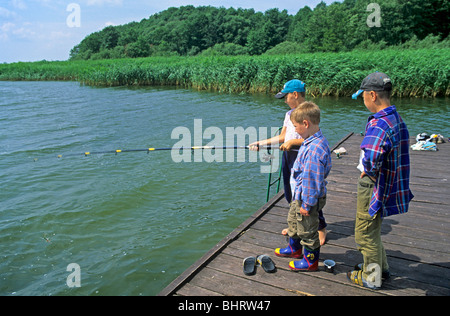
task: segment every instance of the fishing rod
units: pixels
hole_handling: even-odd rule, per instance
[[[73,157],[83,155],[87,157],[88,156],[102,154],[114,154],[116,155],[120,153],[142,152],[146,152],[148,155],[150,152],[161,151],[169,151],[192,150],[190,151],[199,150],[219,150],[242,149],[250,149],[250,146],[227,146],[223,147],[219,146],[194,146],[192,147],[180,147],[154,148],[136,149],[132,149],[120,150],[122,149],[107,151],[87,152],[76,154],[58,155],[57,158],[69,157]],[[255,146],[259,148],[257,150],[264,149],[270,150],[275,149],[279,149],[279,147],[265,146]]]

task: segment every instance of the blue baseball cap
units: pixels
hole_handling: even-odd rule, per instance
[[[288,93],[297,92],[306,92],[305,87],[305,83],[297,79],[293,79],[295,80],[288,81],[284,86],[283,90],[274,96],[277,97],[275,98],[281,99],[285,97]]]

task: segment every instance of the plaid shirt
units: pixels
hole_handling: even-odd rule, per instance
[[[318,199],[326,195],[326,187],[327,181],[325,180],[329,173],[332,165],[330,151],[328,142],[320,130],[315,134],[304,141],[300,149],[291,171],[291,186],[294,200],[298,200],[302,202],[302,208],[309,212],[311,207],[318,203]]]
[[[362,158],[362,163],[365,173],[370,176],[377,179],[369,208],[369,213],[372,217],[380,210],[383,217],[404,213],[408,211],[409,203],[413,197],[409,187],[410,168],[409,147],[409,133],[406,125],[398,113],[395,106],[391,106],[369,117],[366,129],[366,134],[361,145],[364,154]]]

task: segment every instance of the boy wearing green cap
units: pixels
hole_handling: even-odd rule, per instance
[[[357,211],[355,225],[355,240],[364,259],[363,263],[355,266],[355,270],[348,273],[347,277],[353,283],[365,287],[375,289],[380,288],[382,279],[386,279],[390,277],[386,254],[381,239],[381,225],[383,218],[393,215],[406,213],[413,195],[409,187],[410,166],[409,151],[409,133],[406,125],[398,113],[395,106],[391,105],[390,96],[392,89],[391,79],[385,73],[375,72],[366,77],[362,83],[360,90],[353,95],[354,100],[363,93],[364,103],[367,109],[374,114],[369,117],[364,138],[361,145],[361,156],[358,168],[361,172],[357,190]]]

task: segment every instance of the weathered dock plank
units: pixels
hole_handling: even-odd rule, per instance
[[[276,257],[273,252],[275,248],[285,245],[286,241],[281,232],[286,226],[288,207],[282,192],[278,194],[161,292],[159,295],[200,296],[292,296],[322,295],[379,296],[399,296],[450,295],[450,224],[449,169],[450,143],[438,144],[438,152],[423,152],[411,151],[411,188],[415,197],[407,214],[390,217],[383,220],[382,237],[387,254],[392,276],[390,280],[383,283],[382,288],[376,291],[362,288],[349,283],[346,277],[346,272],[352,269],[354,265],[362,261],[362,255],[357,251],[354,236],[354,220],[356,209],[356,184],[360,173],[356,168],[359,157],[359,146],[363,137],[355,134],[350,134],[334,147],[345,147],[348,153],[338,158],[333,154],[333,167],[329,177],[327,203],[324,211],[328,226],[328,241],[321,249],[320,272],[296,273],[289,270],[288,263],[291,259]],[[256,256],[260,254],[268,254],[277,265],[277,273],[269,274],[259,267],[255,276],[245,276],[242,271],[242,261],[249,256]],[[323,259],[333,259],[337,264],[334,274],[324,272]]]

